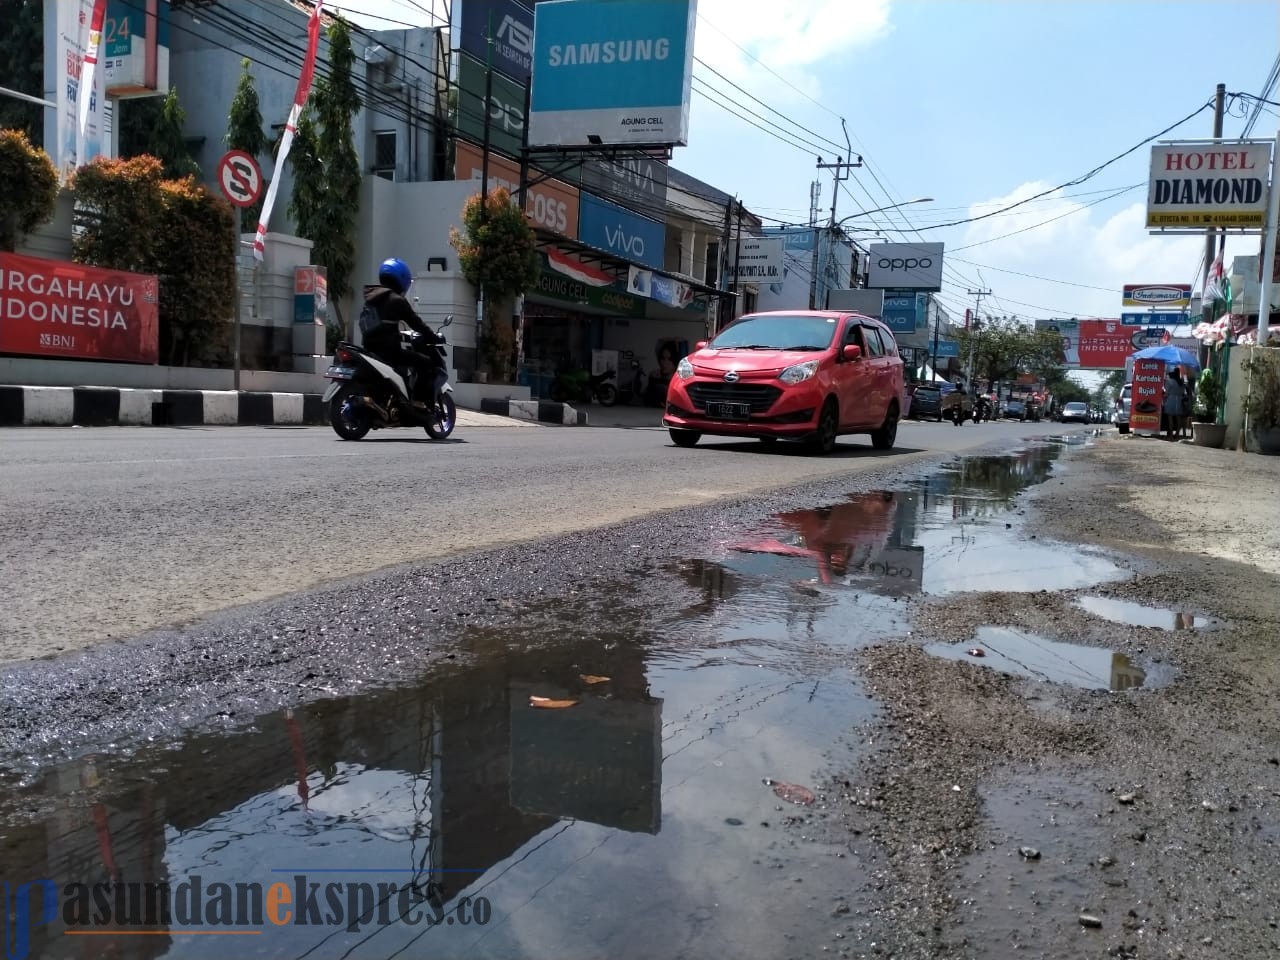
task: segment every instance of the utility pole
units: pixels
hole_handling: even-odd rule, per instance
[[[981,329],[980,304],[983,297],[990,296],[992,292],[988,290],[975,290],[969,289],[968,294],[975,297],[975,308],[971,326],[970,349],[970,355],[966,375],[970,392],[974,389],[974,367],[976,360],[976,347],[978,331]]]
[[[1223,131],[1226,86],[1220,83],[1216,88],[1214,120],[1213,125],[1213,136],[1216,141],[1222,137]],[[1211,227],[1206,230],[1205,258],[1202,291],[1207,288],[1209,281],[1209,275],[1216,257],[1215,252],[1215,228]],[[1220,254],[1225,246],[1225,239],[1226,233],[1224,229],[1221,238]],[[1202,310],[1205,302],[1202,296]]]
[[[833,170],[833,195],[831,207],[831,215],[828,229],[834,237],[836,221],[836,213],[840,183],[848,179],[851,169],[862,167],[862,160],[859,156],[856,161],[844,161],[842,156],[838,156],[836,163],[825,163],[822,158],[818,157],[817,170]],[[818,291],[818,282],[821,242],[821,230],[816,224],[816,209],[817,197],[816,192],[811,205],[811,221],[814,225],[813,244],[813,253],[811,265],[811,283],[809,309],[817,309]]]

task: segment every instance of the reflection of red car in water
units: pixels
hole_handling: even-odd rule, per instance
[[[863,563],[873,554],[886,546],[894,527],[896,504],[894,493],[885,491],[853,496],[848,502],[821,509],[789,512],[777,515],[776,520],[787,531],[780,536],[740,541],[729,544],[729,549],[744,552],[811,558],[817,562],[820,580],[829,584]]]

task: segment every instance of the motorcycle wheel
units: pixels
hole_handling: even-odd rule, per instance
[[[343,440],[357,441],[363,438],[372,427],[368,414],[358,408],[349,405],[349,401],[357,392],[353,387],[346,387],[330,400],[330,422],[336,434]]]
[[[619,393],[617,387],[610,383],[603,383],[596,389],[596,398],[602,406],[612,406],[617,402]]]
[[[437,440],[447,439],[453,431],[456,425],[456,406],[452,396],[446,393],[442,397],[435,409],[431,420],[424,427],[429,436]]]

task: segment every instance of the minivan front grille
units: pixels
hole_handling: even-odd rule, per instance
[[[699,408],[705,410],[708,402],[748,403],[753,414],[765,413],[781,395],[781,389],[767,384],[698,382],[688,388],[689,396]]]

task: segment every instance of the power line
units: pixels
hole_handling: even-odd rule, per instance
[[[1076,214],[1144,186],[1147,184],[1137,184],[1120,190],[1086,204],[1081,205],[1056,216],[1014,231],[984,240],[953,248],[948,252],[953,253],[1005,239],[1027,232]]]
[[[843,118],[828,106],[813,97],[782,76],[761,60],[743,47],[727,33],[699,13],[698,19],[724,37],[750,60],[761,66],[769,73],[788,87],[836,118],[843,120]]]
[[[941,229],[980,221],[1022,206],[1031,201],[1051,194],[1058,190],[1084,183],[1108,167],[1187,122],[1207,109],[1212,103],[1207,101],[1191,113],[1160,131],[1150,136],[1094,168],[1087,173],[1071,180],[1004,207],[999,210],[960,220],[930,226],[925,229]]]

